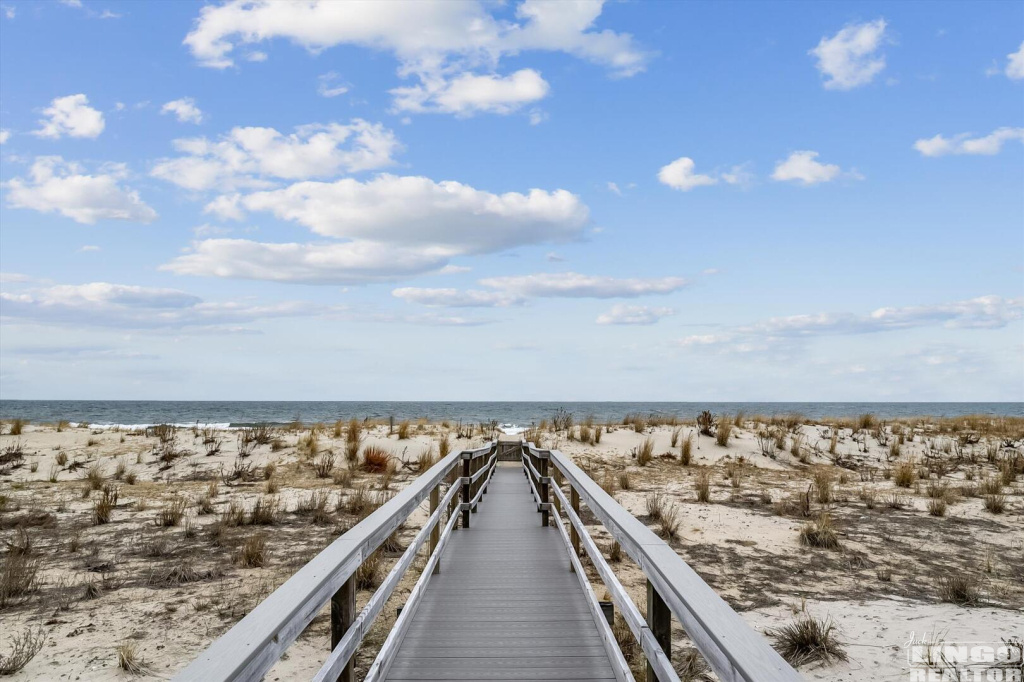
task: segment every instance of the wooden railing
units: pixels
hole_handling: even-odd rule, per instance
[[[522,462],[545,527],[554,521],[566,546],[572,565],[595,609],[599,607],[579,561],[581,545],[603,581],[614,603],[645,654],[648,682],[678,680],[671,662],[671,617],[675,616],[700,653],[721,680],[728,682],[794,682],[801,679],[798,673],[679,557],[675,551],[626,510],[559,450],[544,450],[523,442]],[[647,581],[646,618],[642,615],[609,566],[579,517],[581,500],[645,574]],[[617,672],[629,679],[633,678],[620,654],[611,660],[621,668]],[[567,534],[562,524],[562,513],[566,516],[571,531]],[[562,490],[563,476],[568,488],[568,499]]]
[[[438,572],[440,555],[461,515],[463,528],[470,527],[471,517],[485,492],[497,460],[495,441],[479,449],[451,453],[317,555],[193,661],[173,679],[184,682],[253,681],[263,677],[329,600],[331,607],[331,653],[314,680],[354,680],[352,657],[424,542],[429,542],[428,562],[365,679],[383,680],[421,597],[430,574]],[[357,617],[355,610],[355,575],[360,565],[429,497],[430,517]],[[441,518],[447,510],[448,521],[441,530]]]

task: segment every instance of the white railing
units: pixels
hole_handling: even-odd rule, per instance
[[[567,457],[557,450],[544,450],[524,441],[522,463],[542,517],[542,525],[549,525],[552,513],[572,559],[580,556],[580,544],[599,574],[614,602],[645,654],[651,675],[662,682],[679,679],[671,665],[671,616],[675,616],[700,653],[721,680],[728,682],[794,682],[802,680],[798,673],[682,560],[671,547],[627,511]],[[584,502],[624,551],[636,562],[647,578],[647,615],[645,619],[617,579],[579,517],[579,500]],[[569,521],[570,537],[566,538],[561,519],[563,511]],[[562,476],[568,484],[569,498],[561,490]],[[555,470],[549,476],[549,463]],[[553,488],[554,504],[549,498]]]

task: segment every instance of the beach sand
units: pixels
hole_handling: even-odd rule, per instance
[[[932,631],[950,641],[994,641],[1024,632],[1024,474],[999,485],[1006,509],[995,515],[971,489],[996,480],[1022,444],[995,433],[960,448],[960,435],[922,421],[905,440],[897,457],[891,456],[892,430],[805,424],[786,426],[746,418],[723,447],[691,425],[602,425],[600,443],[578,429],[540,434],[544,446],[560,449],[609,490],[624,507],[660,534],[665,526],[649,517],[649,498],[657,494],[678,524],[671,546],[754,627],[763,633],[808,615],[832,620],[849,661],[800,667],[807,680],[909,680],[904,642]],[[124,680],[115,648],[130,642],[149,676],[169,678],[313,556],[362,517],[346,508],[361,488],[381,501],[416,477],[416,463],[447,434],[454,451],[483,444],[484,433],[457,439],[451,427],[420,423],[402,440],[385,425],[365,426],[361,444],[385,447],[398,465],[391,480],[346,467],[344,428],[324,427],[311,445],[309,427],[277,430],[274,444],[259,445],[242,461],[236,432],[179,429],[164,444],[156,434],[26,424],[19,435],[0,435],[0,450],[10,458],[0,479],[0,537],[6,544],[5,562],[27,544],[26,558],[39,564],[35,588],[0,605],[0,654],[10,651],[13,635],[31,629],[45,639],[40,652],[12,680]],[[316,672],[329,649],[329,619],[325,608],[299,638],[266,679],[306,679]],[[356,659],[359,672],[366,671],[424,563],[421,557],[396,591]],[[824,511],[835,521],[839,549],[802,546],[799,531]],[[233,506],[251,510],[257,500],[276,499],[274,524],[233,526],[222,522]],[[941,597],[942,580],[961,575],[971,576],[979,592],[978,604],[958,605]],[[612,567],[643,612],[646,596],[644,575],[626,556]],[[94,504],[103,496],[86,478],[90,469],[119,492],[108,523],[96,524]],[[258,533],[266,539],[267,555],[263,567],[244,567],[236,561],[245,540]],[[399,547],[408,542],[426,517],[424,504],[398,535]],[[583,515],[599,547],[609,550],[613,542],[591,514]],[[176,500],[185,500],[184,518],[169,527],[157,523]],[[325,514],[299,509],[317,491],[328,495]],[[787,449],[763,448],[757,433],[775,429]],[[332,473],[319,479],[313,467],[326,451],[336,458]],[[915,464],[909,487],[896,487],[895,475],[903,461]],[[704,472],[709,476],[710,501],[698,502],[695,487]],[[930,493],[948,501],[944,517],[929,514]],[[672,646],[677,653],[691,646],[676,622]],[[691,438],[691,464],[680,464],[681,443]],[[206,456],[208,438],[220,439],[220,451]],[[385,554],[384,569],[402,553],[398,546]],[[590,576],[599,597],[605,591],[592,567]],[[933,467],[926,480],[915,471],[928,463]],[[364,604],[373,590],[361,589],[358,604]],[[832,428],[837,430],[835,454],[830,454]],[[827,503],[818,493],[822,486],[832,490]],[[644,443],[649,443],[651,460],[643,464]],[[811,496],[806,515],[800,497]],[[230,480],[239,460],[243,473]],[[793,437],[803,444],[791,455]]]

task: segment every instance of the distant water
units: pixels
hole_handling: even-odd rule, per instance
[[[705,408],[717,414],[747,413],[768,415],[798,413],[812,419],[827,417],[846,417],[869,413],[884,419],[915,416],[954,416],[970,414],[984,414],[998,416],[1024,416],[1024,402],[977,403],[777,402],[439,402],[345,401],[126,401],[0,400],[0,418],[24,418],[34,422],[54,422],[61,419],[98,425],[142,425],[166,423],[189,424],[199,423],[225,426],[242,426],[260,422],[283,424],[297,418],[307,423],[366,418],[385,419],[393,416],[396,420],[425,418],[432,421],[497,422],[527,425],[549,419],[559,407],[573,413],[578,420],[590,415],[600,422],[618,421],[628,413],[671,415],[689,419]]]

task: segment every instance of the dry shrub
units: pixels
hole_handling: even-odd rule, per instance
[[[208,491],[200,496],[195,503],[197,514],[202,515],[212,514],[214,511],[214,507],[212,499]]]
[[[100,490],[103,484],[104,478],[103,468],[100,462],[97,461],[90,465],[86,471],[85,478],[88,483],[91,490]]]
[[[335,465],[336,459],[332,452],[328,450],[322,453],[315,461],[313,465],[317,478],[325,479],[330,477],[332,471]]]
[[[653,457],[654,442],[652,438],[647,437],[639,447],[635,449],[635,454],[638,466],[645,466],[652,461]]]
[[[698,502],[703,503],[710,503],[710,473],[706,470],[701,470],[696,477],[694,484]]]
[[[717,424],[717,419],[709,410],[705,410],[698,414],[696,421],[698,427],[701,435],[709,436],[713,436],[713,430]]]
[[[899,493],[894,491],[885,498],[885,503],[888,508],[895,510],[901,510],[906,507],[908,503],[906,498],[902,497]]]
[[[334,471],[332,475],[332,483],[341,487],[349,487],[352,482],[352,470],[339,468]]]
[[[994,514],[1001,514],[1005,510],[1007,499],[1005,495],[1000,494],[996,495],[987,495],[984,499],[984,505],[985,509]]]
[[[354,490],[345,498],[344,505],[344,509],[347,513],[360,516],[373,505],[368,485],[364,484]]]
[[[679,677],[680,682],[710,682],[714,679],[711,675],[710,667],[705,660],[695,648],[687,648],[672,657],[676,659],[673,666],[675,671]]]
[[[423,453],[418,459],[416,463],[416,472],[422,474],[429,470],[436,462],[432,449]]]
[[[928,508],[929,514],[933,516],[940,517],[945,516],[947,508],[947,504],[944,498],[934,498],[929,501]]]
[[[715,435],[716,443],[720,446],[727,447],[732,431],[732,424],[729,422],[723,419],[721,423],[719,424]]]
[[[358,460],[358,455],[361,436],[361,424],[354,418],[349,421],[346,433],[346,449],[345,451],[346,459],[353,466]]]
[[[802,545],[833,550],[840,548],[840,541],[830,515],[822,512],[815,521],[805,524],[800,531],[800,540]]]
[[[141,675],[147,672],[147,664],[142,660],[137,643],[130,640],[126,640],[120,644],[116,648],[118,667],[133,675]]]
[[[622,551],[620,543],[615,540],[610,546],[608,552],[608,560],[613,563],[619,563],[622,559]]]
[[[27,553],[7,552],[0,567],[0,608],[14,604],[38,589],[38,579],[39,561],[27,555]]]
[[[276,495],[280,490],[280,481],[275,478],[271,478],[266,481],[264,488],[264,492],[269,495]]]
[[[166,504],[157,517],[156,521],[158,526],[171,527],[179,525],[186,509],[187,501],[183,498],[179,497],[175,497]]]
[[[250,513],[248,521],[250,525],[273,525],[277,523],[279,508],[279,503],[277,497],[261,497],[256,500]]]
[[[1002,491],[1002,482],[997,478],[991,477],[993,478],[986,477],[980,482],[979,491],[981,495],[999,495]]]
[[[277,468],[275,463],[269,461],[263,468],[262,472],[264,480],[269,480],[274,477]]]
[[[618,487],[622,490],[629,490],[632,488],[632,484],[628,471],[621,471],[617,477],[617,481]]]
[[[11,635],[11,649],[9,654],[0,653],[0,675],[12,675],[23,669],[39,652],[45,643],[46,633],[41,627],[37,630],[29,628],[22,632]]]
[[[796,667],[809,663],[819,661],[826,665],[830,665],[838,661],[847,661],[848,657],[836,636],[835,626],[830,619],[817,619],[806,613],[791,624],[767,631],[768,636],[772,638],[775,649],[792,665]]]
[[[370,445],[364,448],[362,466],[365,471],[372,473],[382,473],[388,470],[392,457],[390,453],[379,446],[374,445]]]
[[[112,511],[116,507],[119,496],[119,487],[109,484],[105,484],[102,490],[102,494],[100,498],[94,502],[93,515],[95,524],[100,525],[109,523]]]
[[[824,505],[830,504],[834,500],[833,487],[833,477],[831,472],[826,469],[819,469],[814,472],[814,484],[818,503]]]
[[[243,567],[254,568],[258,568],[265,565],[267,552],[266,547],[266,537],[264,533],[254,533],[245,539],[236,557],[236,562]]]
[[[912,461],[902,462],[896,465],[893,476],[895,485],[899,487],[908,488],[913,484],[916,476],[916,468]]]
[[[692,459],[692,439],[689,433],[683,439],[681,444],[680,459],[680,463],[684,466],[690,466]]]
[[[297,514],[309,516],[312,523],[318,525],[327,525],[330,521],[329,503],[330,501],[330,492],[324,488],[319,490],[311,491],[308,497],[299,500],[297,508]]]
[[[938,580],[938,589],[940,598],[944,601],[960,605],[977,605],[981,600],[979,580],[970,574],[962,572],[957,572]]]
[[[403,420],[398,427],[397,436],[399,440],[404,440],[409,438],[410,426],[410,422],[407,420]]]

